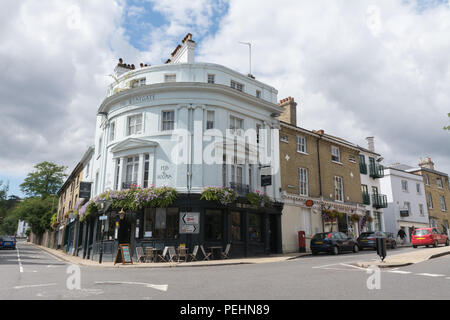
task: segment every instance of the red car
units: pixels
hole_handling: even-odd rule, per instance
[[[412,236],[412,243],[414,248],[417,248],[419,246],[424,246],[428,247],[431,245],[436,248],[439,244],[444,244],[448,247],[450,243],[448,237],[445,233],[441,233],[437,228],[420,228],[415,230]]]

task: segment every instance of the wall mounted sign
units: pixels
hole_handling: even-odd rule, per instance
[[[261,175],[261,186],[268,186],[272,185],[272,176],[270,175]]]
[[[313,200],[306,200],[305,205],[308,207],[312,207],[314,203],[313,204]]]
[[[90,199],[91,195],[91,190],[92,182],[80,182],[79,194],[79,198],[88,199]]]
[[[198,212],[180,212],[180,234],[199,234],[200,218],[200,213]]]

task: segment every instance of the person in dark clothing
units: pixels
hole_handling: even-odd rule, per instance
[[[406,235],[405,231],[402,229],[401,228],[398,232],[397,236],[400,237],[400,238],[404,244],[404,240],[406,236]]]

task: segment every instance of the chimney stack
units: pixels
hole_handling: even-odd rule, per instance
[[[434,170],[434,163],[432,162],[430,156],[429,158],[428,156],[424,162],[420,157],[419,160],[419,166],[424,168],[428,168],[429,169]]]
[[[284,110],[280,116],[279,115],[279,120],[282,121],[286,122],[292,125],[297,126],[297,104],[294,99],[295,98],[289,97],[281,100],[280,99],[279,106],[283,108]]]
[[[184,38],[182,41],[182,44],[177,46],[177,48],[173,51],[171,55],[171,59],[166,62],[167,63],[194,63],[195,61],[194,56],[196,45],[195,41],[192,40],[192,34],[188,33]]]
[[[374,137],[367,137],[366,140],[368,144],[368,150],[372,151],[370,152],[375,152],[374,141]]]

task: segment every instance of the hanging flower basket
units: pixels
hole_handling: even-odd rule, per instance
[[[204,199],[210,201],[216,201],[220,203],[225,206],[235,202],[237,197],[236,193],[233,189],[225,187],[208,187],[203,190],[200,200]]]
[[[266,193],[263,193],[258,190],[254,191],[256,192],[252,192],[248,193],[247,198],[251,205],[255,207],[264,207],[269,205],[270,203],[270,199],[267,195]]]
[[[349,216],[350,221],[355,223],[360,221],[361,219],[360,215],[356,214],[353,214]]]

